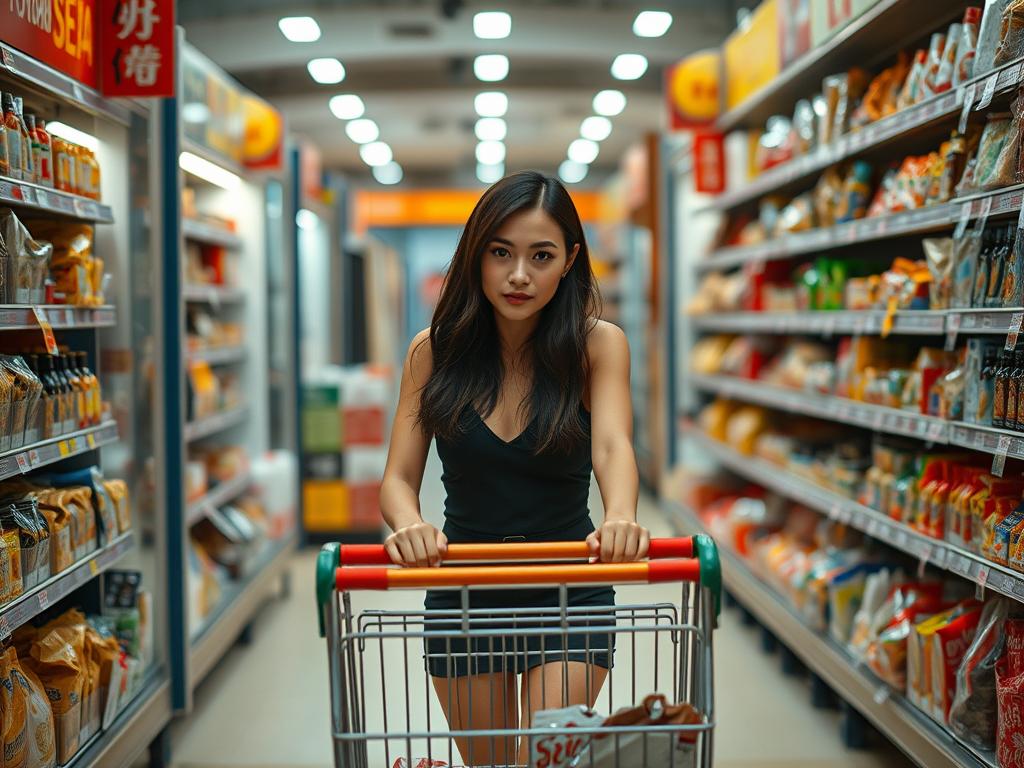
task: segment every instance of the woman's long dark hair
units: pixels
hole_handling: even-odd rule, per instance
[[[543,313],[525,351],[534,368],[530,396],[520,405],[536,433],[536,454],[549,451],[569,452],[587,437],[579,405],[588,379],[587,336],[598,313],[599,301],[581,221],[568,192],[558,180],[528,170],[508,176],[490,187],[477,203],[465,227],[446,276],[430,329],[433,365],[432,374],[420,393],[419,422],[426,433],[453,440],[463,429],[461,418],[467,407],[478,408],[483,419],[490,415],[496,406],[505,373],[493,308],[482,290],[481,259],[492,238],[511,215],[540,207],[560,226],[568,253],[578,244],[577,257]]]

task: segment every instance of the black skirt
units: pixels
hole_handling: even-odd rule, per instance
[[[460,590],[427,590],[424,608],[428,611],[451,611],[451,615],[428,615],[425,630],[428,634],[424,641],[426,669],[434,677],[453,677],[500,672],[525,672],[543,664],[573,661],[611,668],[616,634],[609,630],[615,626],[615,593],[611,587],[581,587],[568,589],[567,633],[559,607],[559,590],[548,588],[469,590],[470,638],[465,637]],[[520,539],[532,542],[553,541],[581,541],[594,530],[587,516],[570,528],[526,535]],[[504,539],[464,531],[446,521],[443,531],[451,543],[490,543]],[[447,636],[431,636],[447,632]],[[581,631],[592,627],[595,631]]]

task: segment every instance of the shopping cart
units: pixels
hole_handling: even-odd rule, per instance
[[[497,745],[513,740],[529,756],[545,755],[534,765],[583,766],[627,768],[644,765],[711,768],[714,719],[712,634],[720,608],[721,577],[717,549],[709,536],[651,540],[648,561],[629,563],[590,562],[586,543],[451,544],[440,568],[393,568],[383,546],[327,544],[317,561],[317,596],[321,635],[327,637],[335,764],[341,768],[414,768],[460,764],[456,741],[489,739],[493,748],[486,757],[463,755],[465,765],[523,764],[523,758],[499,760],[493,756],[511,754]],[[527,700],[528,709],[550,710],[566,707],[570,637],[580,636],[587,660],[614,648],[614,663],[591,711],[581,706],[572,722],[523,723],[523,727],[474,727],[471,717],[461,730],[450,729],[432,686],[425,659],[433,656],[447,664],[470,663],[519,674],[530,657],[563,664],[562,701],[548,701],[542,688],[538,707]],[[626,585],[618,592],[657,590],[663,598],[672,581],[682,584],[680,600],[593,607],[569,606],[569,586]],[[472,608],[470,594],[477,589],[529,587],[557,588],[557,607],[529,609]],[[423,610],[420,596],[411,593],[409,610],[380,610],[370,606],[374,589],[458,589],[459,610]],[[693,706],[700,717],[668,722],[659,716],[682,701]],[[648,706],[631,725],[605,719],[596,713],[635,712],[642,701]],[[471,714],[474,686],[466,686]],[[587,674],[587,699],[593,700]]]

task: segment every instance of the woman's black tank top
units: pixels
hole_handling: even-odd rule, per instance
[[[443,465],[442,481],[447,495],[445,503],[446,533],[451,541],[558,540],[560,534],[583,532],[581,537],[591,530],[588,501],[592,468],[590,430],[590,415],[580,404],[586,436],[571,452],[534,454],[537,437],[533,421],[518,437],[506,442],[493,433],[476,411],[470,406],[463,415],[463,431],[453,441],[437,437],[437,449]]]

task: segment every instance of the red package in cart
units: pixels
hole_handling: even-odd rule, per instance
[[[411,765],[404,757],[398,757],[391,768],[449,768],[448,763],[438,760],[434,760],[427,758],[421,758],[415,759]],[[456,765],[450,768],[458,768]]]
[[[1000,766],[1024,766],[1024,620],[1008,620],[1005,625],[1006,652],[996,667],[997,699],[998,704],[997,755]]]

